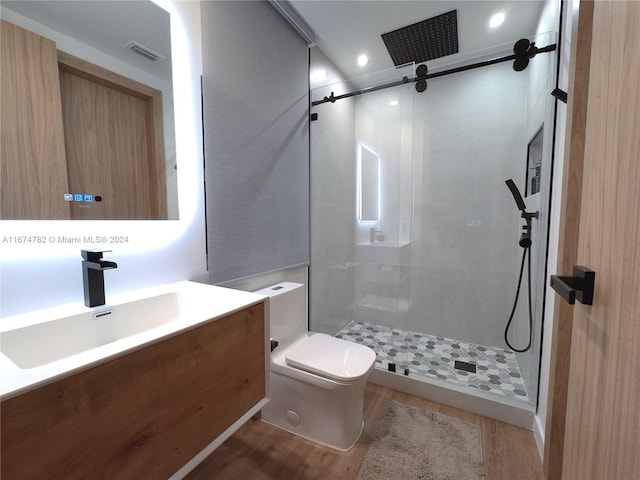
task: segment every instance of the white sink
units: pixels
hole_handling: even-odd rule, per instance
[[[193,282],[185,281],[107,297],[108,305],[91,308],[84,307],[81,302],[0,319],[0,396],[14,395],[59,377],[157,342],[207,322],[213,321],[250,306],[264,301],[265,297],[252,293]]]
[[[171,292],[160,295],[111,307],[98,307],[85,313],[54,319],[37,324],[4,332],[0,338],[0,351],[20,368],[34,368],[149,330],[177,319],[179,314],[179,293]]]

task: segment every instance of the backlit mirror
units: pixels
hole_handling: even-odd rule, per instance
[[[0,219],[5,220],[135,220],[178,219],[178,200],[169,13],[151,1],[54,1],[3,1],[1,6],[2,26],[2,62],[1,123],[2,135]]]
[[[359,160],[359,219],[361,222],[372,221],[377,222],[379,219],[379,209],[380,171],[379,159],[378,155],[363,145],[360,145],[358,154]]]

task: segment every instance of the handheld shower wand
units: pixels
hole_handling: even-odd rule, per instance
[[[512,179],[505,180],[507,186],[511,192],[518,209],[522,212],[526,211],[526,206],[520,193],[517,187]]]
[[[526,206],[520,192],[512,179],[505,180],[505,182],[512,194],[517,207],[521,213],[521,217],[526,220],[526,225],[522,226],[523,232],[519,241],[519,245],[524,248],[530,247],[532,243],[531,238],[531,234],[532,218],[538,218],[538,211],[531,213],[526,211]]]
[[[533,330],[532,300],[531,295],[531,256],[529,250],[532,244],[531,236],[532,218],[538,218],[538,211],[532,213],[526,211],[526,205],[517,187],[511,178],[505,181],[505,182],[512,194],[517,207],[521,213],[521,217],[526,220],[526,225],[522,225],[523,232],[520,237],[519,244],[523,249],[523,253],[516,293],[512,310],[504,332],[504,338],[507,345],[516,352],[521,353],[528,351],[531,347],[532,342]],[[518,349],[512,346],[508,339],[508,331],[513,320],[517,305],[524,271],[525,262],[528,254],[528,293],[529,327],[529,340],[527,346],[522,349]]]

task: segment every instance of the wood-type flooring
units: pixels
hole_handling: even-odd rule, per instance
[[[435,411],[479,426],[482,433],[482,441],[486,480],[544,480],[543,469],[533,435],[531,431],[469,412],[370,383],[365,390],[364,407],[365,425],[363,433],[355,446],[347,452],[341,452],[309,441],[269,425],[255,417],[249,421],[198,466],[186,479],[193,480],[356,480],[360,467],[369,447],[378,421],[389,402],[393,400],[430,411]]]

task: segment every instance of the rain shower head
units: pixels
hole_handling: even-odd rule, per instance
[[[511,178],[505,181],[505,182],[512,194],[518,209],[522,212],[525,212],[526,206],[520,193],[517,187]]]
[[[457,9],[381,35],[395,66],[400,66],[413,62],[417,64],[452,54],[458,53]]]

